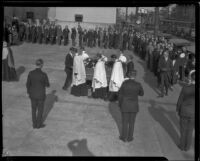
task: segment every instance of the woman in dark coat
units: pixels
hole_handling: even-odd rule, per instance
[[[183,87],[178,100],[177,104],[177,108],[176,110],[180,118],[180,141],[179,148],[183,151],[188,151],[190,148],[192,141],[192,136],[194,128],[195,112],[195,70],[194,70],[192,71],[191,71],[189,76],[190,78],[190,84]]]
[[[14,60],[12,52],[10,48],[8,48],[7,44],[4,40],[3,44],[2,59],[2,80],[5,81],[17,81],[17,76],[14,64]]]

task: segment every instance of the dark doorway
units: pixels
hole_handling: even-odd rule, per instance
[[[83,20],[83,15],[79,14],[76,14],[75,17],[75,22],[82,22]]]

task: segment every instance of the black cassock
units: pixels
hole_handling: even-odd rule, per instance
[[[5,81],[17,81],[17,76],[16,71],[14,65],[14,60],[12,52],[10,48],[8,48],[8,53],[9,51],[7,58],[3,60],[2,61],[2,80]]]

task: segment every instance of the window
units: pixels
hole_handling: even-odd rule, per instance
[[[83,15],[79,14],[76,14],[75,17],[75,22],[82,22],[83,20]]]

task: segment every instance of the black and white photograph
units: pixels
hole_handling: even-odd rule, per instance
[[[100,156],[163,157],[169,160],[195,161],[195,69],[196,55],[195,45],[196,29],[196,17],[194,4],[169,4],[165,6],[142,7],[133,5],[129,7],[72,7],[66,6],[52,7],[4,6],[3,16],[2,67],[2,120],[3,156],[86,156],[90,157]]]

